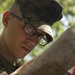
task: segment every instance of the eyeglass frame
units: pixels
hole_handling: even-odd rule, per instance
[[[17,18],[24,23],[24,28],[23,29],[25,33],[29,35],[24,29],[25,27],[28,23],[26,22],[25,22],[24,18],[20,18],[20,17],[17,16],[11,12],[9,12],[11,15]],[[31,25],[36,32],[36,33],[38,36],[39,38],[40,36],[35,27],[31,24],[28,18],[25,18],[26,19],[28,20],[30,25]],[[44,38],[44,35],[43,38],[47,43],[44,45],[40,44],[38,40],[38,42],[41,46],[45,46],[51,41],[48,41],[48,40]],[[31,34],[30,36],[32,36]],[[46,36],[46,35],[45,34],[45,36]]]

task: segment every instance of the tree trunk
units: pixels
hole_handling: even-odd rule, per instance
[[[68,29],[58,38],[47,48],[48,49],[44,51],[46,52],[44,52],[40,55],[35,58],[29,65],[25,67],[25,63],[19,70],[16,71],[19,72],[15,75],[62,75],[75,65],[75,26],[73,27],[72,27]]]

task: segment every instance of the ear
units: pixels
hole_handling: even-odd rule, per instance
[[[7,27],[8,25],[8,24],[10,17],[10,13],[11,12],[7,11],[5,12],[4,12],[2,20],[3,24],[3,25]]]

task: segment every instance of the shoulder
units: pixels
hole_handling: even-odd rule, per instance
[[[3,73],[8,73],[9,74],[13,72],[17,69],[16,66],[13,65],[6,60],[2,57],[0,57],[0,75],[3,75],[1,74],[6,75],[8,75]]]

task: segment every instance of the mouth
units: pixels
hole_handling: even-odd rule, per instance
[[[30,51],[31,50],[23,46],[21,46],[23,50],[27,52],[28,54]]]

